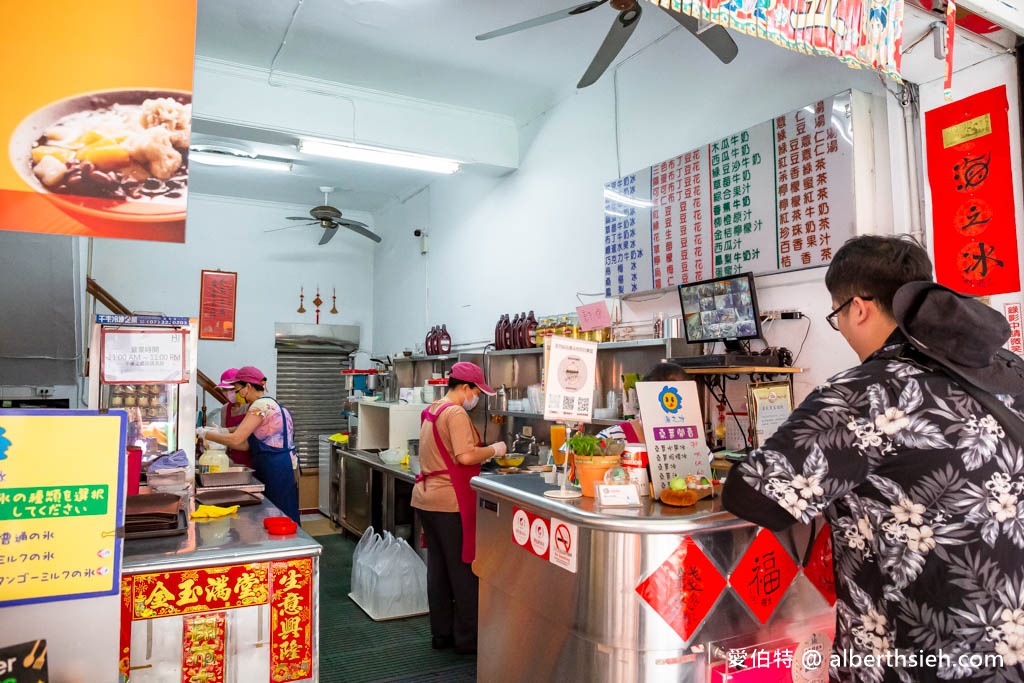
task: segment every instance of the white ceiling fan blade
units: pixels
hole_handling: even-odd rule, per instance
[[[635,8],[620,12],[588,68],[578,83],[576,87],[581,88],[587,87],[598,80],[619,53],[635,29],[642,14],[641,6],[637,4]]]
[[[726,64],[730,63],[738,54],[738,48],[725,27],[717,24],[705,25],[696,18],[681,12],[671,11],[662,7],[662,9],[699,40],[722,62]]]
[[[329,228],[324,228],[324,233],[318,243],[320,245],[324,245],[330,241],[338,231],[337,225]]]

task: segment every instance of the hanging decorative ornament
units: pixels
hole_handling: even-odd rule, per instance
[[[338,314],[339,312],[336,307],[336,288],[332,287],[332,308],[329,312],[333,314]]]
[[[319,286],[317,285],[316,295],[313,301],[316,307],[315,312],[316,316],[315,320],[317,325],[319,322],[320,307],[324,301],[320,297],[319,290]]]
[[[303,305],[304,295],[302,287],[300,285],[300,305],[297,311],[299,314],[307,312]]]

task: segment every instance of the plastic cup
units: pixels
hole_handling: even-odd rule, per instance
[[[142,447],[130,446],[126,448],[127,478],[127,486],[126,491],[127,495],[139,495],[142,459]]]
[[[566,442],[566,429],[565,425],[557,424],[553,424],[550,428],[550,437],[553,461],[555,465],[560,466],[565,462],[565,454],[561,450],[562,445]]]

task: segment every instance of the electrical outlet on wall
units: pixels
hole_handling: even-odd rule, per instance
[[[47,398],[52,397],[55,390],[53,386],[35,386],[35,395],[40,397]]]

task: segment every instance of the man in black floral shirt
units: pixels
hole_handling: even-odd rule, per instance
[[[1024,383],[1018,358],[1000,348],[1010,334],[1005,318],[988,306],[931,282],[931,264],[924,249],[909,239],[863,235],[849,240],[835,255],[824,280],[835,309],[827,318],[859,356],[861,365],[838,374],[813,391],[776,433],[731,472],[722,497],[726,508],[742,518],[776,531],[822,514],[831,525],[837,596],[837,630],[829,678],[841,681],[1024,681],[1024,455],[1021,442],[1008,436],[1024,405]],[[1013,408],[1013,413],[975,399],[964,387]]]

